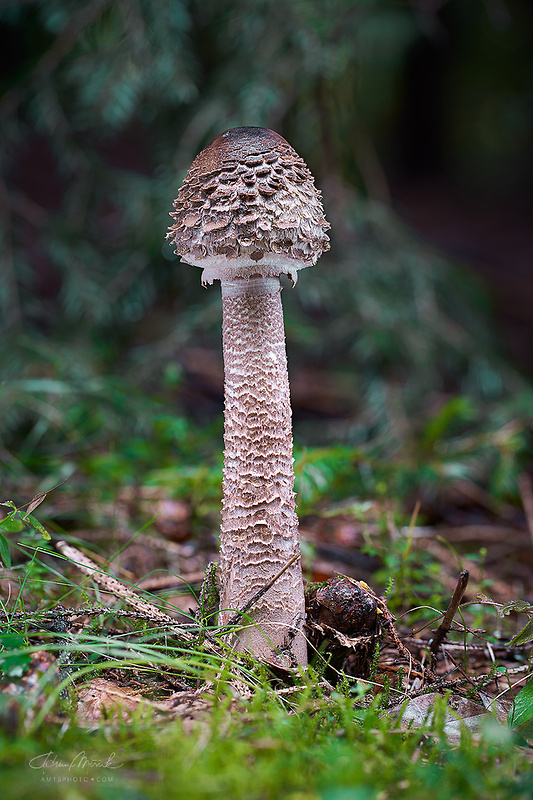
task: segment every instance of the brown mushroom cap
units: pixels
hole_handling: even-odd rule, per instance
[[[324,216],[320,193],[306,164],[282,136],[268,129],[257,127],[238,127],[222,133],[195,158],[174,203],[174,210],[171,214],[175,221],[166,236],[176,245],[176,252],[187,263],[204,268],[202,283],[212,283],[214,279],[230,280],[237,277],[290,275],[295,282],[297,270],[315,264],[321,253],[329,249],[329,239],[324,232],[330,227]]]

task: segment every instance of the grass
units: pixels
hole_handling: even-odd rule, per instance
[[[0,533],[0,556],[10,570],[11,594],[8,607],[22,616],[11,617],[0,638],[0,744],[2,799],[40,798],[117,800],[121,798],[231,798],[235,800],[382,800],[533,799],[530,749],[525,739],[490,715],[480,733],[464,729],[459,741],[451,741],[444,731],[446,698],[437,698],[433,720],[409,731],[385,708],[396,687],[374,688],[344,681],[333,691],[313,669],[290,687],[252,663],[223,652],[219,660],[207,650],[173,638],[143,622],[101,612],[86,628],[60,634],[36,624],[36,609],[52,609],[61,601],[71,608],[105,603],[88,578],[69,580],[48,536],[70,539],[83,527],[106,529],[113,541],[113,511],[124,486],[152,486],[190,504],[193,536],[198,540],[215,529],[220,499],[220,457],[212,456],[219,427],[197,431],[191,423],[156,409],[150,437],[132,436],[86,447],[78,456],[76,478],[60,490],[66,503],[58,503],[59,491],[24,509],[4,504]],[[364,549],[381,560],[376,584],[389,587],[388,604],[395,613],[422,606],[408,618],[414,626],[435,617],[449,599],[436,558],[412,545],[411,510],[403,511],[415,491],[430,496],[458,478],[483,481],[496,502],[513,502],[513,492],[506,489],[529,445],[523,433],[489,424],[470,440],[460,425],[467,411],[458,403],[430,421],[419,438],[399,450],[341,445],[297,450],[296,468],[300,513],[328,517],[343,512],[372,527]],[[494,627],[495,609],[480,603],[471,614],[470,627]],[[126,522],[127,530],[150,533],[150,524],[138,511]],[[22,458],[12,476],[12,487],[35,466]],[[107,697],[103,688],[91,704],[84,689],[94,692],[99,680],[118,694]],[[60,482],[64,476],[59,460],[45,486]],[[238,697],[235,679],[248,686],[248,697]],[[526,700],[525,721],[533,717],[533,702]],[[177,690],[175,708],[168,699]],[[40,515],[51,508],[51,519]],[[137,695],[151,698],[139,703]]]
[[[2,798],[33,798],[116,800],[159,798],[262,800],[383,800],[425,800],[429,797],[444,800],[490,798],[517,800],[533,797],[530,747],[516,733],[488,714],[484,727],[474,735],[465,726],[458,741],[450,741],[444,730],[447,698],[437,697],[432,720],[410,730],[387,710],[388,693],[377,695],[370,684],[345,680],[333,691],[313,669],[287,686],[249,660],[239,661],[230,653],[218,660],[212,654],[178,641],[141,623],[117,631],[118,620],[100,616],[97,633],[89,628],[73,637],[52,632],[35,634],[30,610],[19,619],[13,619],[2,639],[3,691],[0,695],[0,737]],[[120,693],[102,713],[105,691],[92,704],[83,693],[84,687],[95,687],[100,679]],[[244,699],[235,691],[235,677],[246,683],[250,695]],[[172,706],[165,680],[181,687]],[[152,702],[135,699],[149,687]],[[55,655],[63,659],[67,669],[58,673]],[[64,692],[73,680],[74,690]],[[133,687],[134,702],[127,692]]]
[[[2,708],[3,797],[7,800],[32,796],[62,798],[154,798],[163,796],[194,799],[231,797],[237,800],[274,800],[278,798],[334,800],[404,798],[425,800],[429,796],[447,798],[530,798],[533,794],[533,777],[524,752],[513,743],[513,733],[489,720],[478,742],[465,730],[458,746],[450,746],[443,732],[444,700],[437,704],[434,723],[410,732],[401,731],[396,721],[380,712],[378,699],[365,709],[344,693],[322,694],[310,680],[289,707],[264,683],[244,705],[222,691],[214,693],[208,711],[198,717],[168,722],[155,721],[142,707],[127,721],[118,715],[87,730],[67,721],[35,725],[22,714],[22,706],[11,701]]]

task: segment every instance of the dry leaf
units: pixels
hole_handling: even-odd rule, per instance
[[[115,722],[120,717],[129,721],[133,713],[137,711],[141,704],[160,710],[166,710],[162,704],[153,703],[145,698],[136,690],[118,686],[115,682],[100,678],[96,678],[79,690],[78,697],[77,716],[80,722],[89,722],[111,717]]]
[[[53,487],[34,496],[30,502],[29,502],[27,510],[23,518],[25,520],[27,520],[30,514],[44,501],[48,494],[60,487],[66,483],[68,479],[65,479],[60,483]],[[20,507],[23,508],[24,506]]]
[[[445,714],[444,732],[449,740],[455,743],[459,741],[461,732],[465,727],[473,733],[478,733],[482,725],[489,715],[487,709],[482,705],[466,699],[459,695],[452,695],[448,701],[448,708]],[[387,711],[393,716],[401,717],[400,721],[401,729],[406,730],[426,726],[432,722],[434,715],[434,706],[436,698],[442,696],[435,693],[430,693],[409,700],[406,704],[398,705]]]

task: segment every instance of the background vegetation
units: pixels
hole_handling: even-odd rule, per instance
[[[94,539],[96,550],[119,557],[118,533],[153,534],[152,522],[168,499],[185,504],[189,539],[206,550],[216,549],[222,458],[221,308],[218,288],[201,289],[199,270],[180,263],[164,240],[172,201],[195,154],[220,132],[236,125],[264,125],[282,133],[308,163],[322,192],[331,230],[332,250],[283,294],[294,415],[298,513],[325,526],[334,514],[365,522],[365,553],[381,558],[377,584],[397,581],[389,603],[398,611],[423,602],[440,607],[446,602],[442,565],[428,552],[415,551],[407,524],[418,499],[423,523],[457,519],[457,490],[469,499],[468,521],[505,519],[526,531],[519,499],[520,477],[531,472],[533,407],[530,261],[517,248],[514,224],[531,209],[533,112],[533,14],[524,0],[99,0],[4,0],[0,5],[0,497],[26,504],[36,492],[70,479],[40,510],[53,537]],[[142,715],[87,733],[68,723],[65,708],[51,726],[47,714],[61,705],[57,680],[38,678],[34,695],[25,684],[16,704],[0,695],[0,728],[13,797],[35,790],[27,759],[57,746],[72,757],[81,748],[107,759],[110,743],[146,758],[121,773],[121,797],[148,797],[181,781],[188,797],[242,797],[340,800],[395,797],[479,797],[531,797],[532,789],[513,735],[487,728],[480,746],[467,737],[455,753],[447,746],[443,705],[430,730],[405,736],[373,706],[357,705],[349,686],[332,696],[309,684],[291,701],[273,695],[265,677],[244,716],[234,711],[231,691],[218,687],[207,720],[190,730],[180,723],[162,733]],[[1,558],[13,562],[7,593],[17,608],[49,608],[72,599],[72,584],[59,573],[52,541],[36,544],[35,516],[28,531],[19,517],[2,523]],[[214,665],[188,665],[171,649],[109,651],[105,625],[100,640],[88,637],[83,670],[114,668],[181,671],[189,688]],[[17,625],[1,639],[4,680],[26,680],[37,649],[58,652],[54,639],[36,643]],[[510,340],[479,273],[501,270],[503,291],[521,274],[510,308],[525,308]],[[415,186],[426,224],[427,239],[412,227]],[[435,199],[436,187],[450,186],[451,211]],[[503,249],[492,245],[496,230],[505,226]],[[460,226],[477,230],[458,247]],[[483,590],[483,550],[478,548],[479,584]],[[487,624],[478,607],[471,625]],[[310,565],[314,544],[304,544],[304,555]],[[86,796],[109,797],[101,785]]]
[[[308,162],[321,188],[332,227],[332,251],[291,290],[284,291],[298,443],[306,445],[377,443],[393,452],[413,435],[430,449],[443,434],[477,424],[500,429],[514,419],[528,417],[528,390],[523,379],[501,357],[504,348],[489,312],[488,295],[464,268],[451,263],[408,230],[390,208],[390,181],[402,172],[412,176],[438,169],[470,189],[524,193],[531,187],[531,160],[527,149],[533,123],[526,110],[531,84],[530,9],[519,0],[508,3],[335,2],[250,0],[50,2],[5,3],[0,10],[3,70],[0,132],[2,160],[2,268],[0,277],[2,390],[0,426],[4,474],[21,478],[27,469],[59,479],[74,469],[89,449],[132,437],[155,437],[154,419],[169,410],[202,424],[220,419],[221,383],[197,355],[211,352],[219,360],[220,304],[217,291],[201,290],[198,271],[180,264],[164,241],[170,204],[194,155],[221,130],[237,125],[261,124],[281,131]],[[329,373],[334,401],[297,391],[299,369]],[[431,54],[423,107],[411,108],[422,78],[412,67],[428,50]],[[424,426],[444,405],[448,409],[428,433]],[[499,475],[500,487],[512,492],[512,477]],[[446,406],[458,393],[470,399]],[[147,460],[160,464],[159,451]]]

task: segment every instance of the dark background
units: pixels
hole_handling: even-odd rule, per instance
[[[441,24],[435,36],[419,38],[406,59],[405,74],[407,91],[400,113],[395,159],[390,163],[392,196],[400,216],[451,256],[456,258],[487,280],[498,319],[502,324],[512,357],[531,373],[533,366],[532,316],[533,300],[532,113],[531,8],[506,3],[466,4],[443,4],[438,17]]]
[[[154,421],[151,412],[130,403],[157,400],[204,424],[221,417],[220,299],[216,288],[201,290],[198,270],[180,264],[164,241],[171,203],[194,155],[220,132],[235,125],[263,125],[281,132],[309,164],[323,193],[333,249],[284,296],[297,442],[307,443],[404,441],[457,395],[471,400],[480,420],[527,392],[533,368],[532,195],[533,72],[532,7],[524,0],[431,1],[279,0],[132,0],[125,2],[50,0],[0,3],[1,274],[2,337],[0,367],[5,380],[0,428],[5,464],[15,471],[39,445],[43,465],[59,441],[65,457],[87,444],[102,446],[119,431],[149,432]]]

